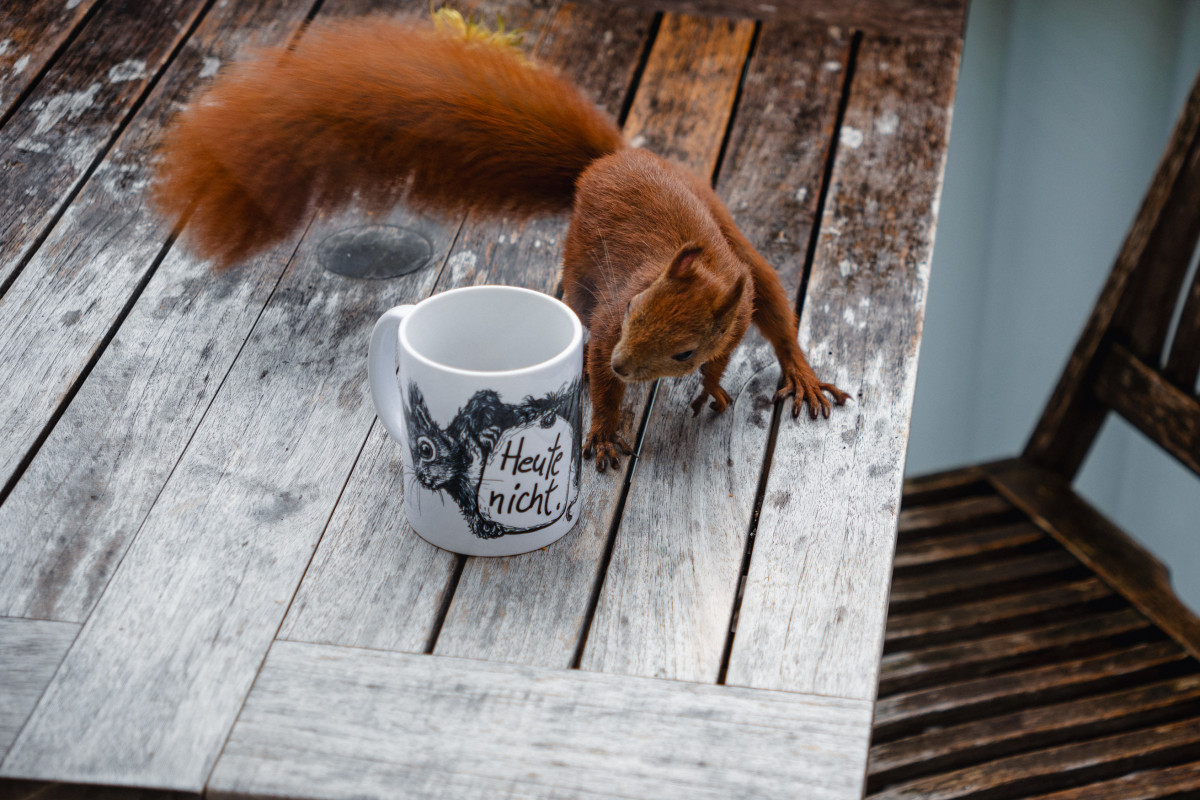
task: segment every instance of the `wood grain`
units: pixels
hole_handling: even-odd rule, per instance
[[[57,0],[29,0],[19,3],[10,3],[0,10],[0,119],[4,118],[68,39],[98,0],[80,0],[74,3]]]
[[[655,0],[623,0],[629,5],[642,7],[648,10],[663,9],[677,13],[701,16],[727,16],[755,18],[770,22],[799,21],[854,28],[891,35],[905,34],[963,36],[967,4],[966,0],[840,0],[785,0],[781,2],[765,2],[759,0]]]
[[[1188,655],[1171,640],[1139,644],[1125,649],[1052,662],[1007,672],[879,698],[875,706],[873,741],[884,742],[924,729],[978,719],[1008,709],[1081,696],[1085,693],[1125,687],[1139,680],[1164,676],[1182,667]]]
[[[960,47],[953,39],[865,39],[859,51],[801,321],[800,342],[818,374],[851,392],[854,402],[819,424],[780,424],[727,675],[730,684],[824,694],[870,700],[875,696],[921,327]]]
[[[872,796],[872,800],[895,800],[919,798],[923,800],[956,800],[973,796],[1010,796],[1013,791],[1028,795],[1036,791],[1086,783],[1092,780],[1156,766],[1163,760],[1176,760],[1186,753],[1195,754],[1200,746],[1200,718],[1191,718],[1154,727],[1059,746],[1004,758],[936,776],[902,783]]]
[[[128,114],[206,5],[200,0],[117,0],[103,4],[3,128],[0,151],[5,191],[0,197],[0,290],[5,287],[54,220],[58,211],[115,137]]]
[[[1111,590],[1096,577],[1050,585],[1026,592],[905,614],[890,613],[885,638],[885,652],[902,648],[911,643],[920,642],[922,646],[950,640],[973,633],[979,626],[1011,625],[1018,621],[1059,619],[1066,615],[1079,613],[1080,606],[1113,596]]]
[[[898,521],[898,532],[900,536],[910,538],[917,534],[926,535],[956,531],[966,528],[976,528],[987,523],[1000,523],[1012,516],[1012,505],[993,491],[986,494],[924,504],[901,510]]]
[[[214,8],[201,25],[0,306],[0,348],[19,377],[0,403],[5,413],[1,483],[11,476],[133,298],[139,298],[0,510],[0,614],[83,621],[106,585],[241,348],[300,236],[236,270],[217,275],[178,247],[172,248],[142,291],[141,284],[168,242],[169,232],[143,203],[157,135],[183,99],[207,81],[216,63],[232,59],[248,47],[282,43],[303,24],[307,8],[285,0],[241,6],[227,3]]]
[[[1099,368],[1094,387],[1097,398],[1106,405],[1119,413],[1164,450],[1200,477],[1200,400],[1193,394],[1180,389],[1120,344],[1115,343]]]
[[[1001,594],[1035,580],[1043,581],[1052,576],[1064,578],[1085,573],[1077,559],[1059,547],[1042,552],[1027,554],[1004,555],[958,568],[929,572],[907,572],[893,576],[889,605],[892,613],[902,612],[928,606]]]
[[[1116,611],[1082,614],[1076,619],[977,639],[888,654],[882,657],[879,694],[908,691],[930,685],[936,681],[960,680],[1015,667],[1028,666],[1057,652],[1087,653],[1108,645],[1108,640],[1149,629],[1151,623],[1135,609],[1126,608]]]
[[[1012,502],[1020,507],[1068,550],[1174,638],[1196,658],[1200,658],[1200,619],[1180,601],[1171,588],[1168,571],[1157,559],[1071,490],[1066,480],[1055,473],[1032,465],[1022,458],[987,466],[987,475],[992,484]]]
[[[754,31],[754,23],[666,14],[663,18],[653,50],[643,72],[637,95],[626,122],[627,138],[633,146],[643,147],[666,159],[684,166],[707,181],[713,177],[720,153],[720,149],[737,94],[738,80],[747,57]]]
[[[973,559],[1003,555],[1005,551],[1023,547],[1043,541],[1047,538],[1037,527],[1028,522],[1020,522],[1006,525],[984,527],[978,531],[961,531],[942,536],[911,542],[901,537],[893,563],[894,575],[909,570],[932,566],[942,562],[965,558]]]
[[[871,709],[865,702],[733,689],[466,660],[280,642],[273,647],[207,788],[214,799],[264,796],[394,798],[400,786],[409,798],[576,797],[729,798],[854,798]]]
[[[674,381],[661,381],[581,664],[586,669],[707,682],[718,680],[772,420],[771,400],[779,380],[779,368],[771,347],[753,330],[734,353],[722,381],[734,400],[725,414],[715,418],[707,410],[697,419],[688,407],[701,388],[698,375]],[[796,296],[836,113],[850,43],[823,30],[779,23],[764,29],[747,74],[718,188],[743,231],[776,266],[789,296]]]
[[[904,485],[903,510],[929,503],[977,494],[981,488],[986,489],[986,482],[975,467],[970,466],[963,468],[957,468],[947,471],[906,478]]]
[[[881,784],[927,775],[1024,751],[1151,725],[1179,715],[1200,700],[1200,674],[1193,674],[1120,691],[1098,694],[1063,703],[1025,708],[1015,712],[930,731],[920,735],[872,747],[870,759],[870,779]]]
[[[1143,800],[1155,800],[1159,798],[1177,798],[1200,793],[1200,762],[1153,770],[1143,770],[1108,781],[1099,782],[1038,796],[1028,800],[1124,800],[1133,797]]]
[[[2,760],[57,669],[79,630],[79,625],[52,621],[19,619],[0,617],[0,692],[0,760]]]

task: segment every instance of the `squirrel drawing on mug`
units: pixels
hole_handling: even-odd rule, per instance
[[[620,430],[620,406],[626,384],[701,371],[702,390],[690,407],[697,415],[707,401],[718,414],[732,401],[720,382],[732,352],[753,321],[773,347],[783,372],[776,400],[791,396],[793,418],[806,402],[813,418],[849,396],[816,376],[798,345],[796,314],[773,269],[746,239],[710,185],[687,170],[624,141],[616,123],[571,85],[504,42],[481,36],[472,24],[451,32],[377,17],[312,25],[292,51],[278,48],[230,69],[173,121],[164,141],[153,198],[161,211],[177,223],[186,220],[185,234],[196,253],[225,267],[269,247],[307,222],[313,211],[358,203],[377,211],[401,202],[421,212],[530,215],[571,210],[563,257],[563,298],[590,331],[583,359],[594,413],[583,451],[601,473],[631,451]]]

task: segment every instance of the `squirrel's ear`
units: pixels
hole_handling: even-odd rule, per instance
[[[734,312],[739,304],[746,289],[748,281],[748,276],[744,274],[739,277],[737,282],[727,296],[722,299],[714,314],[714,318],[724,323],[727,317]]]
[[[409,416],[417,426],[417,430],[427,430],[432,427],[432,420],[420,389],[415,382],[409,382],[409,400],[407,412]]]
[[[679,280],[687,279],[695,275],[695,260],[702,250],[701,246],[695,243],[689,243],[680,248],[673,258],[667,271],[668,278]]]

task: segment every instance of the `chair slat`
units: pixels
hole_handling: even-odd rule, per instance
[[[1134,800],[1155,800],[1159,798],[1174,798],[1191,797],[1200,792],[1200,762],[1194,762],[1180,766],[1142,771],[1115,779],[1063,790],[1027,800]]]
[[[998,672],[1003,669],[1031,662],[1033,658],[1043,658],[1045,653],[1075,648],[1074,652],[1086,651],[1088,646],[1100,646],[1110,638],[1150,629],[1150,622],[1133,608],[1082,617],[1078,620],[998,635],[961,643],[888,654],[883,657],[879,693],[884,695],[929,684],[937,680],[957,679]]]
[[[957,526],[991,517],[998,517],[1013,509],[1007,501],[993,493],[985,496],[956,499],[913,508],[905,508],[900,511],[898,527],[900,535],[920,533]]]
[[[890,602],[892,613],[898,613],[920,603],[927,603],[936,599],[945,600],[945,596],[965,593],[974,598],[1003,591],[1012,583],[1080,568],[1079,561],[1064,550],[1056,550],[1028,555],[1019,555],[950,570],[916,574],[907,573],[894,575]]]
[[[873,739],[880,743],[932,725],[947,725],[983,716],[1020,703],[1031,704],[1057,701],[1079,696],[1085,692],[1100,691],[1176,671],[1188,663],[1187,653],[1172,640],[1140,644],[1122,650],[1043,664],[1026,669],[881,697],[876,704]]]
[[[885,649],[895,649],[916,639],[924,646],[943,640],[947,635],[961,637],[966,629],[1034,616],[1040,616],[1057,610],[1073,608],[1083,604],[1113,596],[1111,589],[1097,578],[1092,577],[1019,594],[907,614],[889,615],[885,637]]]
[[[1091,696],[1057,704],[1027,708],[1018,712],[934,730],[898,741],[872,746],[868,779],[879,784],[930,774],[1041,747],[1143,727],[1196,712],[1200,696],[1200,674],[1192,674],[1125,690]]]
[[[1013,549],[1048,539],[1042,531],[1027,521],[993,527],[985,527],[977,531],[956,532],[952,535],[915,541],[900,540],[892,567],[897,571],[936,565],[940,563],[974,557],[993,557],[1001,551]]]
[[[898,784],[872,796],[872,800],[956,800],[976,797],[997,800],[1076,786],[1085,782],[1114,777],[1131,770],[1167,766],[1174,766],[1194,760],[1200,746],[1200,718],[1192,718],[1154,727],[1017,755],[935,776]]]
[[[991,492],[980,470],[973,467],[967,467],[905,479],[903,491],[903,504],[906,509],[918,505]]]
[[[1161,447],[1198,475],[1200,475],[1200,401],[1171,383],[1122,345],[1114,345],[1099,371],[1094,389],[1100,400],[1127,419]]]

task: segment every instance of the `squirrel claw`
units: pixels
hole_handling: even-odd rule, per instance
[[[731,397],[719,384],[713,388],[706,387],[702,389],[700,394],[691,404],[691,408],[693,412],[693,417],[698,416],[703,406],[706,399],[711,396],[713,398],[709,406],[716,414],[721,414],[726,410],[732,401]]]
[[[833,384],[820,382],[814,376],[809,379],[788,377],[783,387],[776,392],[774,399],[778,401],[789,397],[793,397],[792,418],[798,417],[804,404],[808,405],[810,418],[816,420],[819,412],[824,418],[829,418],[831,413],[831,403],[825,396],[826,391],[833,397],[833,402],[840,406],[850,399],[848,395]]]
[[[632,455],[632,450],[626,441],[617,434],[610,437],[602,437],[596,434],[591,434],[585,444],[583,454],[585,458],[595,458],[596,468],[599,473],[604,473],[610,465],[616,471],[620,466],[619,454]]]

